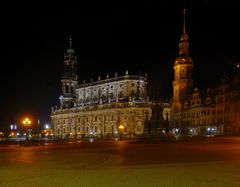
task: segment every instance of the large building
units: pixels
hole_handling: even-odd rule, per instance
[[[59,138],[78,138],[88,136],[101,137],[118,136],[119,133],[123,133],[125,136],[132,137],[138,134],[142,134],[144,129],[144,122],[146,119],[151,117],[151,111],[149,99],[147,95],[147,76],[143,76],[129,75],[127,70],[124,76],[118,76],[117,73],[111,78],[107,75],[106,79],[101,79],[99,76],[97,81],[92,81],[88,83],[78,84],[77,68],[77,62],[75,52],[72,46],[72,40],[70,37],[69,47],[64,57],[64,74],[61,81],[62,85],[62,93],[60,97],[60,109],[52,108],[51,118],[55,135]]]
[[[154,124],[154,128],[160,129],[159,124],[155,125],[154,119],[160,119],[157,121],[162,121],[162,116],[165,120],[170,118],[170,125],[168,129],[172,130],[175,134],[188,135],[192,136],[197,135],[215,135],[240,133],[240,75],[239,77],[240,64],[236,64],[235,68],[236,76],[228,78],[225,74],[219,85],[214,88],[205,90],[200,90],[194,87],[194,81],[192,76],[194,65],[193,60],[189,52],[189,47],[188,36],[185,25],[185,9],[183,12],[183,31],[180,37],[179,50],[179,54],[175,60],[174,65],[173,95],[171,105],[162,103],[157,104],[149,100],[147,93],[147,77],[143,76],[129,75],[127,70],[124,76],[118,76],[117,73],[111,78],[107,75],[104,80],[99,76],[97,81],[79,83],[77,75],[77,62],[75,52],[72,46],[72,39],[70,38],[69,47],[64,57],[64,74],[61,81],[62,85],[62,93],[60,97],[60,109],[54,108],[53,107],[51,117],[55,136],[62,138],[78,138],[86,136],[97,136],[101,137],[110,136],[118,136],[121,132],[126,136],[131,137],[144,132],[144,124],[146,120],[150,120],[149,124]],[[160,117],[151,118],[152,114],[152,109],[160,104],[164,111],[161,111]]]
[[[219,85],[213,89],[201,90],[193,87],[194,83],[192,76],[193,68],[194,66],[193,61],[189,53],[189,47],[188,36],[185,27],[185,10],[184,10],[183,33],[180,38],[179,49],[179,54],[175,61],[174,66],[173,96],[172,100],[170,125],[173,130],[184,135],[188,135],[192,136],[197,135],[210,135],[233,134],[240,133],[240,78],[239,74],[240,64],[235,64],[235,76],[230,79],[225,75],[221,80]]]

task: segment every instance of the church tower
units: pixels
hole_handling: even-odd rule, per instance
[[[76,99],[76,93],[75,91],[78,84],[77,69],[77,62],[75,52],[73,48],[72,47],[72,37],[70,37],[69,42],[69,48],[68,46],[67,52],[64,56],[64,72],[63,76],[61,80],[62,88],[62,94],[59,98],[61,106],[61,108],[69,108],[73,107]]]
[[[172,99],[173,108],[172,106],[173,111],[179,111],[182,109],[184,102],[188,99],[189,93],[190,95],[193,89],[193,84],[192,73],[194,65],[191,57],[189,54],[189,47],[188,36],[186,32],[185,17],[186,9],[184,9],[183,12],[183,33],[180,38],[179,49],[179,54],[177,58],[176,57],[173,69],[174,67],[174,80],[172,84],[173,86],[173,101]]]

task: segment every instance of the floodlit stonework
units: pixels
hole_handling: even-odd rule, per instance
[[[143,76],[129,75],[128,71],[122,76],[118,76],[116,72],[114,78],[107,75],[104,80],[99,76],[97,81],[92,80],[88,83],[84,82],[79,84],[76,67],[77,62],[75,53],[72,47],[72,39],[70,38],[69,47],[64,57],[64,74],[61,81],[62,85],[62,93],[60,97],[60,109],[52,108],[51,118],[55,135],[60,138],[78,138],[86,136],[111,137],[119,136],[120,133],[130,137],[144,133],[144,124],[149,119],[151,124],[157,118],[159,123],[153,127],[161,130],[166,128],[176,135],[186,135],[190,136],[205,135],[240,134],[240,64],[235,64],[235,75],[229,78],[225,74],[217,87],[205,90],[200,90],[194,87],[194,81],[192,76],[194,65],[193,60],[189,53],[189,47],[188,36],[185,26],[185,9],[184,11],[183,32],[180,38],[179,47],[179,54],[175,60],[174,65],[173,96],[171,101],[171,105],[167,103],[155,103],[149,100],[147,93],[147,75]],[[155,117],[155,112],[152,112],[152,108],[156,108],[157,105],[162,110],[160,116]],[[160,125],[161,119],[169,121],[169,127]]]
[[[151,117],[150,103],[146,94],[146,77],[126,75],[121,77],[117,77],[79,85],[76,89],[76,98],[74,101],[73,105],[69,104],[69,99],[65,100],[64,96],[60,96],[61,104],[61,108],[57,110],[52,110],[52,121],[54,128],[54,134],[61,138],[66,138],[67,135],[71,138],[76,137],[78,138],[86,136],[95,136],[104,137],[117,136],[120,132],[119,125],[124,125],[123,133],[131,137],[137,134],[143,134],[144,122],[147,116]],[[66,107],[71,106],[73,107]]]
[[[119,76],[115,72],[115,76],[111,78],[107,74],[106,79],[101,79],[100,75],[97,81],[91,80],[88,84],[84,81],[82,84],[78,84],[78,80],[76,68],[77,61],[75,53],[72,47],[72,39],[70,38],[69,47],[65,56],[64,57],[64,74],[61,81],[62,85],[62,93],[59,98],[60,102],[60,108],[52,108],[51,118],[55,135],[59,138],[71,138],[94,137],[117,137],[120,133],[128,137],[134,137],[135,135],[142,134],[144,130],[144,122],[151,117],[151,103],[149,100],[147,93],[147,75],[143,76],[129,75],[127,70],[124,76]],[[169,106],[165,104],[166,108],[162,115],[166,117],[166,116],[169,111]]]

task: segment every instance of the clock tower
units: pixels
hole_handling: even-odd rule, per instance
[[[173,94],[171,110],[170,126],[176,129],[180,127],[181,128],[177,130],[183,131],[179,133],[182,133],[184,130],[183,124],[181,124],[181,113],[183,109],[184,104],[188,99],[189,95],[192,93],[193,87],[192,71],[194,66],[192,58],[189,54],[189,47],[188,36],[186,32],[185,17],[186,11],[184,8],[183,13],[183,32],[181,36],[180,35],[179,51],[179,55],[176,57],[173,68],[174,70],[174,81],[172,82],[173,88]]]
[[[193,67],[194,67],[192,58],[189,54],[189,47],[188,36],[186,32],[185,21],[185,14],[186,10],[184,8],[183,13],[183,33],[180,38],[179,49],[179,54],[177,58],[176,57],[173,69],[174,67],[174,80],[172,84],[173,86],[173,98],[172,102],[173,106],[173,110],[177,111],[181,110],[184,103],[187,100],[193,89],[193,84],[192,75]]]
[[[75,52],[73,48],[72,47],[72,37],[70,37],[69,44],[69,48],[68,48],[66,53],[64,56],[64,72],[63,76],[61,80],[62,88],[62,93],[60,97],[59,98],[61,106],[61,108],[69,108],[73,107],[76,99],[76,95],[75,91],[78,84],[77,69],[77,62]]]

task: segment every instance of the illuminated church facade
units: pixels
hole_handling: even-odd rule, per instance
[[[51,118],[55,135],[59,138],[64,138],[99,137],[113,137],[117,136],[121,133],[129,137],[132,137],[139,134],[142,134],[144,129],[144,122],[146,119],[151,117],[151,109],[149,99],[147,95],[147,75],[143,76],[129,75],[127,70],[124,76],[118,76],[116,72],[114,77],[109,77],[108,74],[104,80],[99,76],[97,81],[92,80],[87,84],[84,80],[82,84],[78,84],[77,68],[77,62],[75,53],[72,47],[72,40],[70,37],[69,46],[64,57],[64,74],[61,81],[62,87],[62,93],[60,97],[60,109],[52,108]]]

